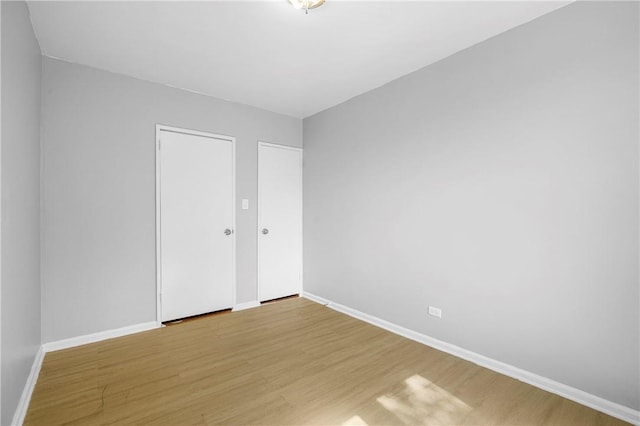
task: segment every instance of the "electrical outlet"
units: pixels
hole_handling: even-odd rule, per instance
[[[442,317],[442,311],[440,308],[429,306],[428,310],[428,314],[435,317],[440,318]]]

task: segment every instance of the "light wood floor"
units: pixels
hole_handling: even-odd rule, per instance
[[[165,424],[169,425],[232,424],[283,425],[288,424],[342,425],[443,424],[450,425],[473,424],[526,425],[530,424],[613,425],[625,423],[591,409],[367,324],[305,299],[290,299],[253,309],[199,319],[156,330],[47,354],[26,417],[25,425],[88,424]]]

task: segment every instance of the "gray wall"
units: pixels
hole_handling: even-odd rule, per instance
[[[176,89],[45,57],[43,71],[43,298],[42,323],[43,343],[155,320],[156,316],[155,239],[155,124],[162,124],[236,136],[237,188],[237,303],[256,300],[257,140],[298,146],[302,145],[302,124],[301,120]],[[240,210],[241,198],[250,199],[250,210]]]
[[[1,329],[1,352],[2,425],[10,423],[41,341],[40,317],[41,298],[40,279],[40,137],[41,75],[42,67],[40,50],[32,29],[26,4],[22,2],[1,2],[2,14],[1,30],[2,34],[1,88],[2,94],[2,152],[1,175],[2,214]]]
[[[639,406],[639,170],[638,3],[577,2],[400,79],[304,120],[305,167],[304,172],[305,290],[422,333],[638,410]],[[427,316],[428,304],[443,309],[442,320]]]

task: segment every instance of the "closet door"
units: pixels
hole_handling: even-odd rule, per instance
[[[259,300],[264,301],[300,293],[302,288],[302,149],[259,142],[258,147],[258,180],[259,184],[258,217],[258,278]]]
[[[234,242],[234,139],[179,129],[159,128],[158,144],[159,166],[159,276],[161,321],[167,321],[232,307],[234,302],[234,273],[235,269]]]

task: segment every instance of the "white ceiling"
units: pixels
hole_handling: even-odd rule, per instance
[[[306,14],[292,8],[286,0],[272,1],[148,2],[29,2],[31,17],[43,54],[77,63],[189,90],[301,118],[307,117],[432,63],[468,47],[565,5],[569,1],[503,1],[499,2],[467,1],[326,1],[325,5]]]

